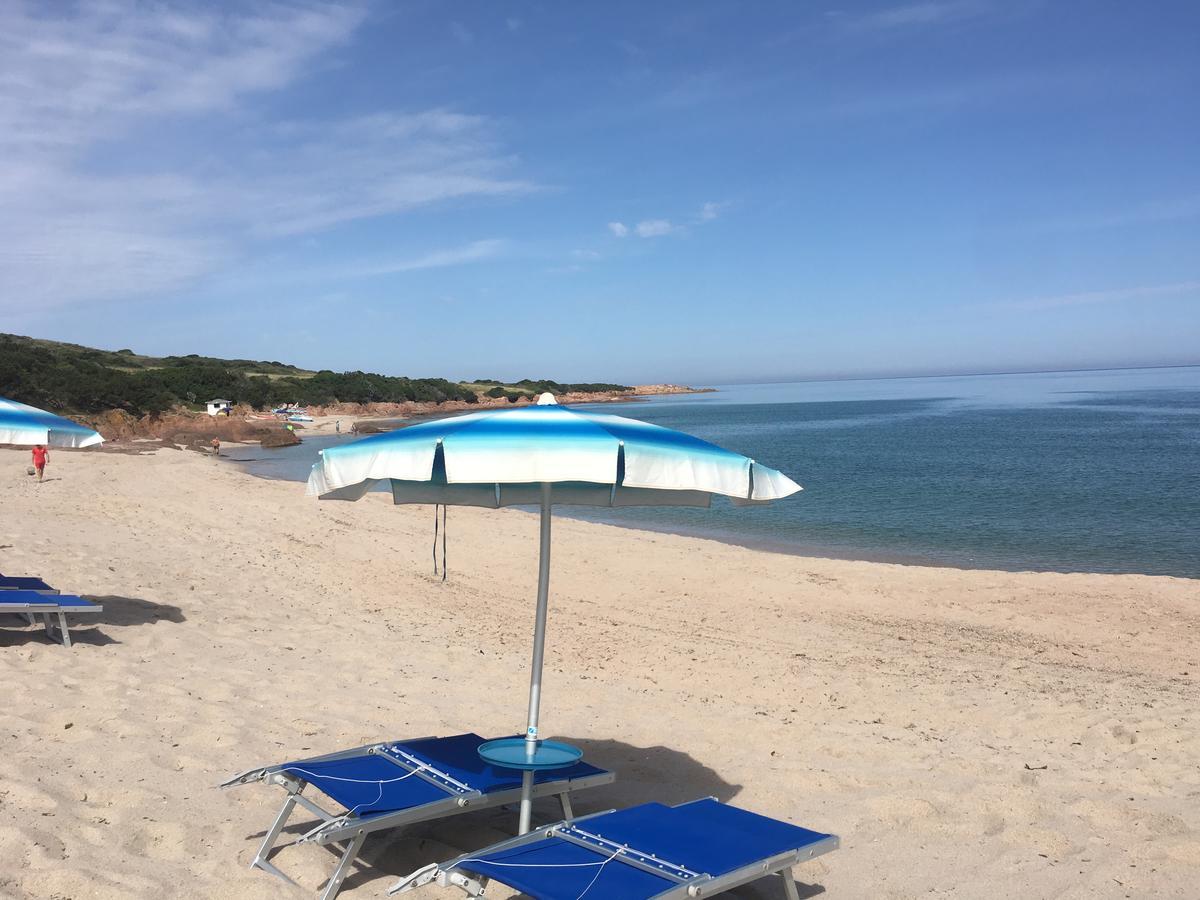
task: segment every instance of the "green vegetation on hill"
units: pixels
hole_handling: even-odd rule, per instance
[[[531,398],[548,391],[556,396],[571,393],[593,393],[626,391],[631,389],[627,386],[609,383],[561,383],[550,380],[531,380],[527,379],[513,383],[506,383],[491,379],[479,379],[465,385],[486,397],[497,399],[506,398],[510,403],[525,398]]]
[[[630,390],[630,386],[611,383],[561,383],[550,380],[533,380],[525,379],[517,382],[507,383],[491,379],[478,379],[470,386],[494,386],[505,387],[517,393],[536,395],[547,391],[556,395],[570,393],[593,393]]]
[[[164,357],[141,356],[128,349],[112,351],[0,333],[0,395],[59,412],[96,413],[115,408],[139,415],[160,413],[180,404],[195,408],[212,398],[224,398],[263,409],[285,403],[325,405],[336,403],[477,401],[479,393],[514,400],[543,391],[554,392],[623,390],[625,386],[610,384],[582,385],[526,380],[510,385],[491,380],[468,386],[443,379],[414,379],[359,372],[308,371],[276,361],[230,360],[195,355]]]
[[[6,339],[26,347],[45,350],[61,358],[96,364],[108,367],[127,370],[158,369],[166,367],[181,368],[192,366],[215,366],[249,374],[286,375],[305,374],[298,367],[275,361],[230,360],[201,356],[197,354],[182,356],[153,357],[137,354],[129,349],[114,351],[103,350],[70,343],[59,342],[16,335],[0,334],[0,346],[8,350],[8,345],[3,343]]]

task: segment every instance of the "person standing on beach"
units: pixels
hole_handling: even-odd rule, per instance
[[[341,429],[340,420],[336,420],[335,423],[335,433],[341,434],[340,433]]]
[[[43,481],[44,470],[49,458],[48,448],[44,445],[39,444],[32,447],[32,459],[33,465],[36,471],[37,477],[39,483]]]
[[[211,442],[211,444],[215,456],[219,456],[220,452],[220,442],[219,437],[214,436]]]

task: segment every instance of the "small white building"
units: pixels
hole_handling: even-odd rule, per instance
[[[230,415],[232,405],[232,401],[223,399],[215,399],[207,402],[207,411],[210,416],[216,416],[222,414]]]

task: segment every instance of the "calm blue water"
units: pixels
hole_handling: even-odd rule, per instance
[[[1164,369],[722,386],[718,393],[669,397],[603,408],[692,433],[781,469],[805,486],[805,492],[771,506],[737,509],[722,501],[710,509],[567,510],[570,515],[628,525],[702,535],[792,552],[990,568],[1166,574],[1200,578],[1200,367]],[[251,450],[250,471],[265,476],[304,479],[318,449],[339,439],[324,438],[280,451]]]

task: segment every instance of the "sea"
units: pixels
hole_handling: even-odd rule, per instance
[[[637,402],[603,405],[603,410],[686,431],[785,472],[805,487],[802,493],[768,506],[739,508],[718,499],[711,509],[659,508],[617,509],[563,508],[565,515],[638,528],[688,534],[794,554],[970,568],[1153,574],[1200,578],[1200,367],[1165,368],[723,385],[710,393],[659,396]],[[323,435],[277,451],[240,447],[234,454],[249,472],[264,477],[304,481],[319,449],[354,438]]]

